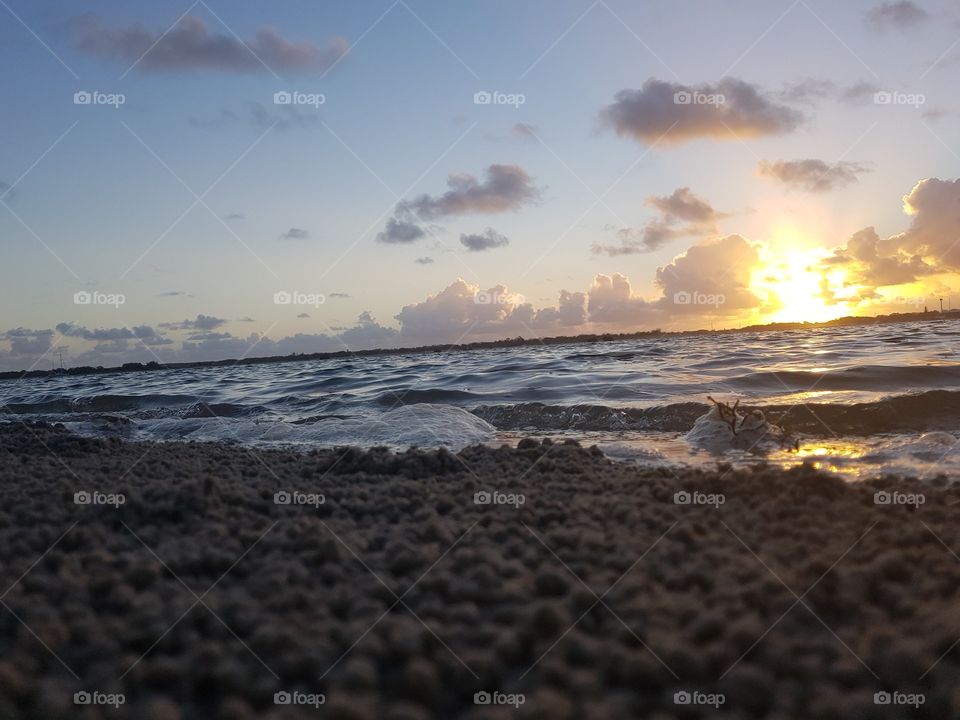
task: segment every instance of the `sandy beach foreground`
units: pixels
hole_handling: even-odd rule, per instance
[[[226,445],[142,444],[83,439],[49,426],[0,426],[0,568],[0,718],[388,718],[656,718],[949,718],[960,713],[960,591],[960,491],[942,483],[878,481],[852,486],[808,470],[672,474],[612,463],[595,449],[526,441],[517,449],[470,448],[462,452],[256,451]]]

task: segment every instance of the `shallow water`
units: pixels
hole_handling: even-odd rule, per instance
[[[690,447],[682,437],[706,407],[706,395],[763,408],[768,418],[793,431],[801,441],[800,453],[776,453],[768,459],[786,465],[809,461],[853,478],[887,472],[932,476],[940,472],[960,477],[960,450],[949,439],[960,435],[960,324],[955,320],[769,332],[669,336],[590,344],[570,344],[301,361],[227,367],[0,381],[0,400],[7,415],[61,422],[85,434],[161,440],[223,440],[248,444],[436,446],[461,447],[469,443],[511,441],[528,434],[570,437],[601,445],[611,456],[665,465],[714,463],[718,458]],[[746,464],[758,461],[755,456],[732,453],[721,459]]]

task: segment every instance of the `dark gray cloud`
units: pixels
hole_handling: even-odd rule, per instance
[[[638,90],[626,89],[617,93],[613,103],[602,111],[601,118],[619,134],[646,143],[676,144],[703,138],[731,140],[781,134],[794,130],[804,120],[801,112],[777,102],[754,85],[732,78],[725,78],[718,82],[691,86],[651,79]]]
[[[858,175],[869,172],[871,168],[863,163],[847,162],[839,162],[831,164],[819,159],[800,159],[788,161],[760,161],[758,168],[761,175],[779,182],[791,188],[816,193],[822,193],[858,182]]]
[[[52,349],[53,331],[48,329],[36,330],[20,327],[3,332],[1,337],[10,342],[10,349],[5,355],[12,359],[39,358]]]
[[[301,313],[296,316],[299,319],[306,319],[311,317],[309,313],[303,312],[305,313]]]
[[[414,242],[422,238],[426,235],[426,231],[416,223],[391,217],[387,222],[384,230],[377,235],[377,240],[382,243],[389,244],[405,244]]]
[[[594,253],[605,254],[612,257],[645,253],[653,251],[663,246],[672,240],[683,237],[702,237],[716,232],[716,222],[727,215],[718,212],[705,200],[694,194],[688,187],[676,189],[670,196],[648,198],[645,203],[658,211],[660,216],[651,220],[642,228],[622,228],[618,231],[619,245],[606,245],[595,243],[592,248]]]
[[[424,193],[411,200],[403,200],[396,205],[393,217],[387,221],[385,229],[376,236],[379,242],[393,244],[414,242],[424,237],[427,233],[423,226],[426,222],[445,217],[473,214],[495,214],[516,210],[538,198],[540,192],[524,169],[516,165],[493,164],[488,167],[483,182],[469,174],[450,174],[447,179],[448,191],[442,195],[432,196]]]
[[[434,263],[434,259],[428,256],[416,258],[414,262],[418,264],[425,265],[432,264]]]
[[[669,196],[648,198],[647,204],[659,210],[664,216],[673,220],[679,220],[700,225],[712,223],[724,215],[714,210],[712,206],[707,201],[693,193],[688,186],[676,190]]]
[[[227,323],[227,320],[213,316],[198,314],[194,320],[187,319],[180,322],[168,323],[161,323],[159,327],[170,330],[202,330],[204,331],[213,330],[222,326]]]
[[[440,196],[421,195],[410,201],[403,201],[398,206],[398,211],[412,212],[419,220],[431,220],[443,217],[471,214],[493,214],[516,210],[537,198],[540,193],[524,169],[516,165],[492,164],[486,170],[486,178],[482,181],[469,174],[453,174],[448,177],[447,184],[450,189]]]
[[[291,227],[281,235],[281,239],[302,240],[311,238],[310,232],[304,228]]]
[[[460,242],[469,252],[479,252],[509,245],[510,240],[505,236],[498,233],[492,228],[487,228],[482,234],[461,234],[460,238]]]
[[[891,28],[899,30],[906,30],[923,23],[929,19],[929,13],[911,0],[899,0],[895,2],[885,2],[869,10],[865,16],[868,26],[880,30]]]
[[[342,38],[332,38],[325,48],[310,42],[291,42],[282,37],[277,30],[267,27],[260,28],[252,39],[242,40],[228,33],[212,33],[202,18],[194,16],[183,17],[170,32],[150,31],[141,26],[113,27],[105,25],[95,16],[88,15],[72,20],[70,27],[75,50],[94,56],[123,63],[150,71],[182,72],[195,71],[214,71],[238,73],[275,72],[324,72],[345,55],[349,44]]]
[[[131,340],[136,340],[148,345],[164,345],[173,342],[158,332],[153,328],[145,325],[132,327],[108,328],[101,328],[91,329],[71,323],[61,323],[56,326],[56,330],[64,337],[78,338],[89,341],[105,343],[118,343],[115,347],[121,347],[122,341]]]

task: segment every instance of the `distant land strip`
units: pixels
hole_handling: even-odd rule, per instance
[[[192,368],[209,368],[357,357],[434,353],[481,350],[540,345],[581,344],[592,344],[644,338],[726,334],[735,333],[781,331],[923,321],[960,320],[960,310],[892,314],[873,316],[849,316],[821,322],[784,322],[717,330],[663,331],[657,329],[630,333],[608,333],[540,338],[515,338],[459,344],[441,344],[411,347],[313,353],[295,353],[291,355],[176,363],[128,363],[111,368],[84,366],[61,369],[0,372],[0,380],[16,380],[29,378],[138,372]]]

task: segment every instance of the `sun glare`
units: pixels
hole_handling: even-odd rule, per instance
[[[819,264],[830,252],[820,247],[810,247],[797,229],[791,226],[783,226],[775,230],[771,247],[761,266],[753,275],[753,291],[766,301],[767,307],[763,315],[765,322],[822,322],[850,314],[851,306],[845,302],[836,302],[832,297],[848,295],[850,289],[844,287],[844,271],[840,269],[823,270]]]

